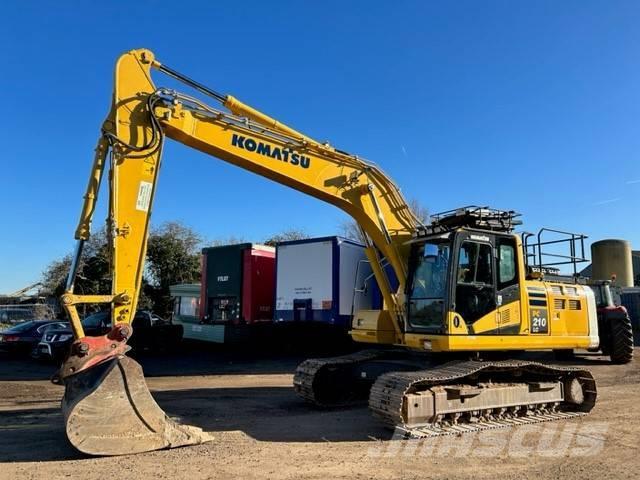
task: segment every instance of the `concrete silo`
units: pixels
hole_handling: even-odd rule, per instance
[[[622,287],[633,287],[633,277],[632,254],[631,246],[629,241],[617,239],[606,239],[595,242],[591,245],[592,263],[592,278],[595,280],[611,280],[615,275],[615,285]]]

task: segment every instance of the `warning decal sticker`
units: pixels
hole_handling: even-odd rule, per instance
[[[140,184],[136,204],[136,210],[147,212],[149,208],[151,198],[152,188],[152,183],[143,181],[140,182]]]

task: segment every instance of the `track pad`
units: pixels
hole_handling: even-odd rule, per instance
[[[121,455],[198,444],[213,440],[213,437],[199,428],[180,424],[169,418],[153,399],[145,382],[141,366],[129,357],[125,356],[104,362],[65,378],[65,393],[62,404],[67,436],[72,445],[81,452],[91,455]]]

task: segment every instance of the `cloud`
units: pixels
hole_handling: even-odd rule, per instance
[[[401,149],[405,157],[407,157],[407,153],[404,145],[401,145]]]
[[[614,203],[619,201],[623,199],[621,197],[617,197],[617,198],[608,199],[596,202],[591,204],[593,206],[598,206],[613,203]]]
[[[640,179],[636,179],[634,180],[630,180],[625,182],[625,184],[630,185],[632,184],[636,184],[640,183]]]

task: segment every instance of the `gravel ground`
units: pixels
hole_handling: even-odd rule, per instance
[[[66,442],[59,405],[63,390],[47,381],[55,368],[26,360],[0,358],[0,475],[0,479],[43,479],[76,478],[99,480],[116,475],[120,478],[190,479],[261,478],[283,479],[372,478],[413,478],[535,479],[640,478],[640,461],[635,454],[640,443],[639,413],[640,379],[637,360],[630,365],[614,366],[597,356],[584,357],[572,362],[591,368],[598,382],[599,400],[592,414],[581,419],[425,441],[406,441],[394,439],[393,434],[380,426],[364,407],[323,411],[308,407],[296,397],[291,387],[292,373],[300,357],[243,355],[212,351],[195,351],[172,357],[150,357],[142,359],[149,386],[155,398],[168,414],[213,433],[215,441],[199,446],[113,458],[87,458],[76,453]]]

